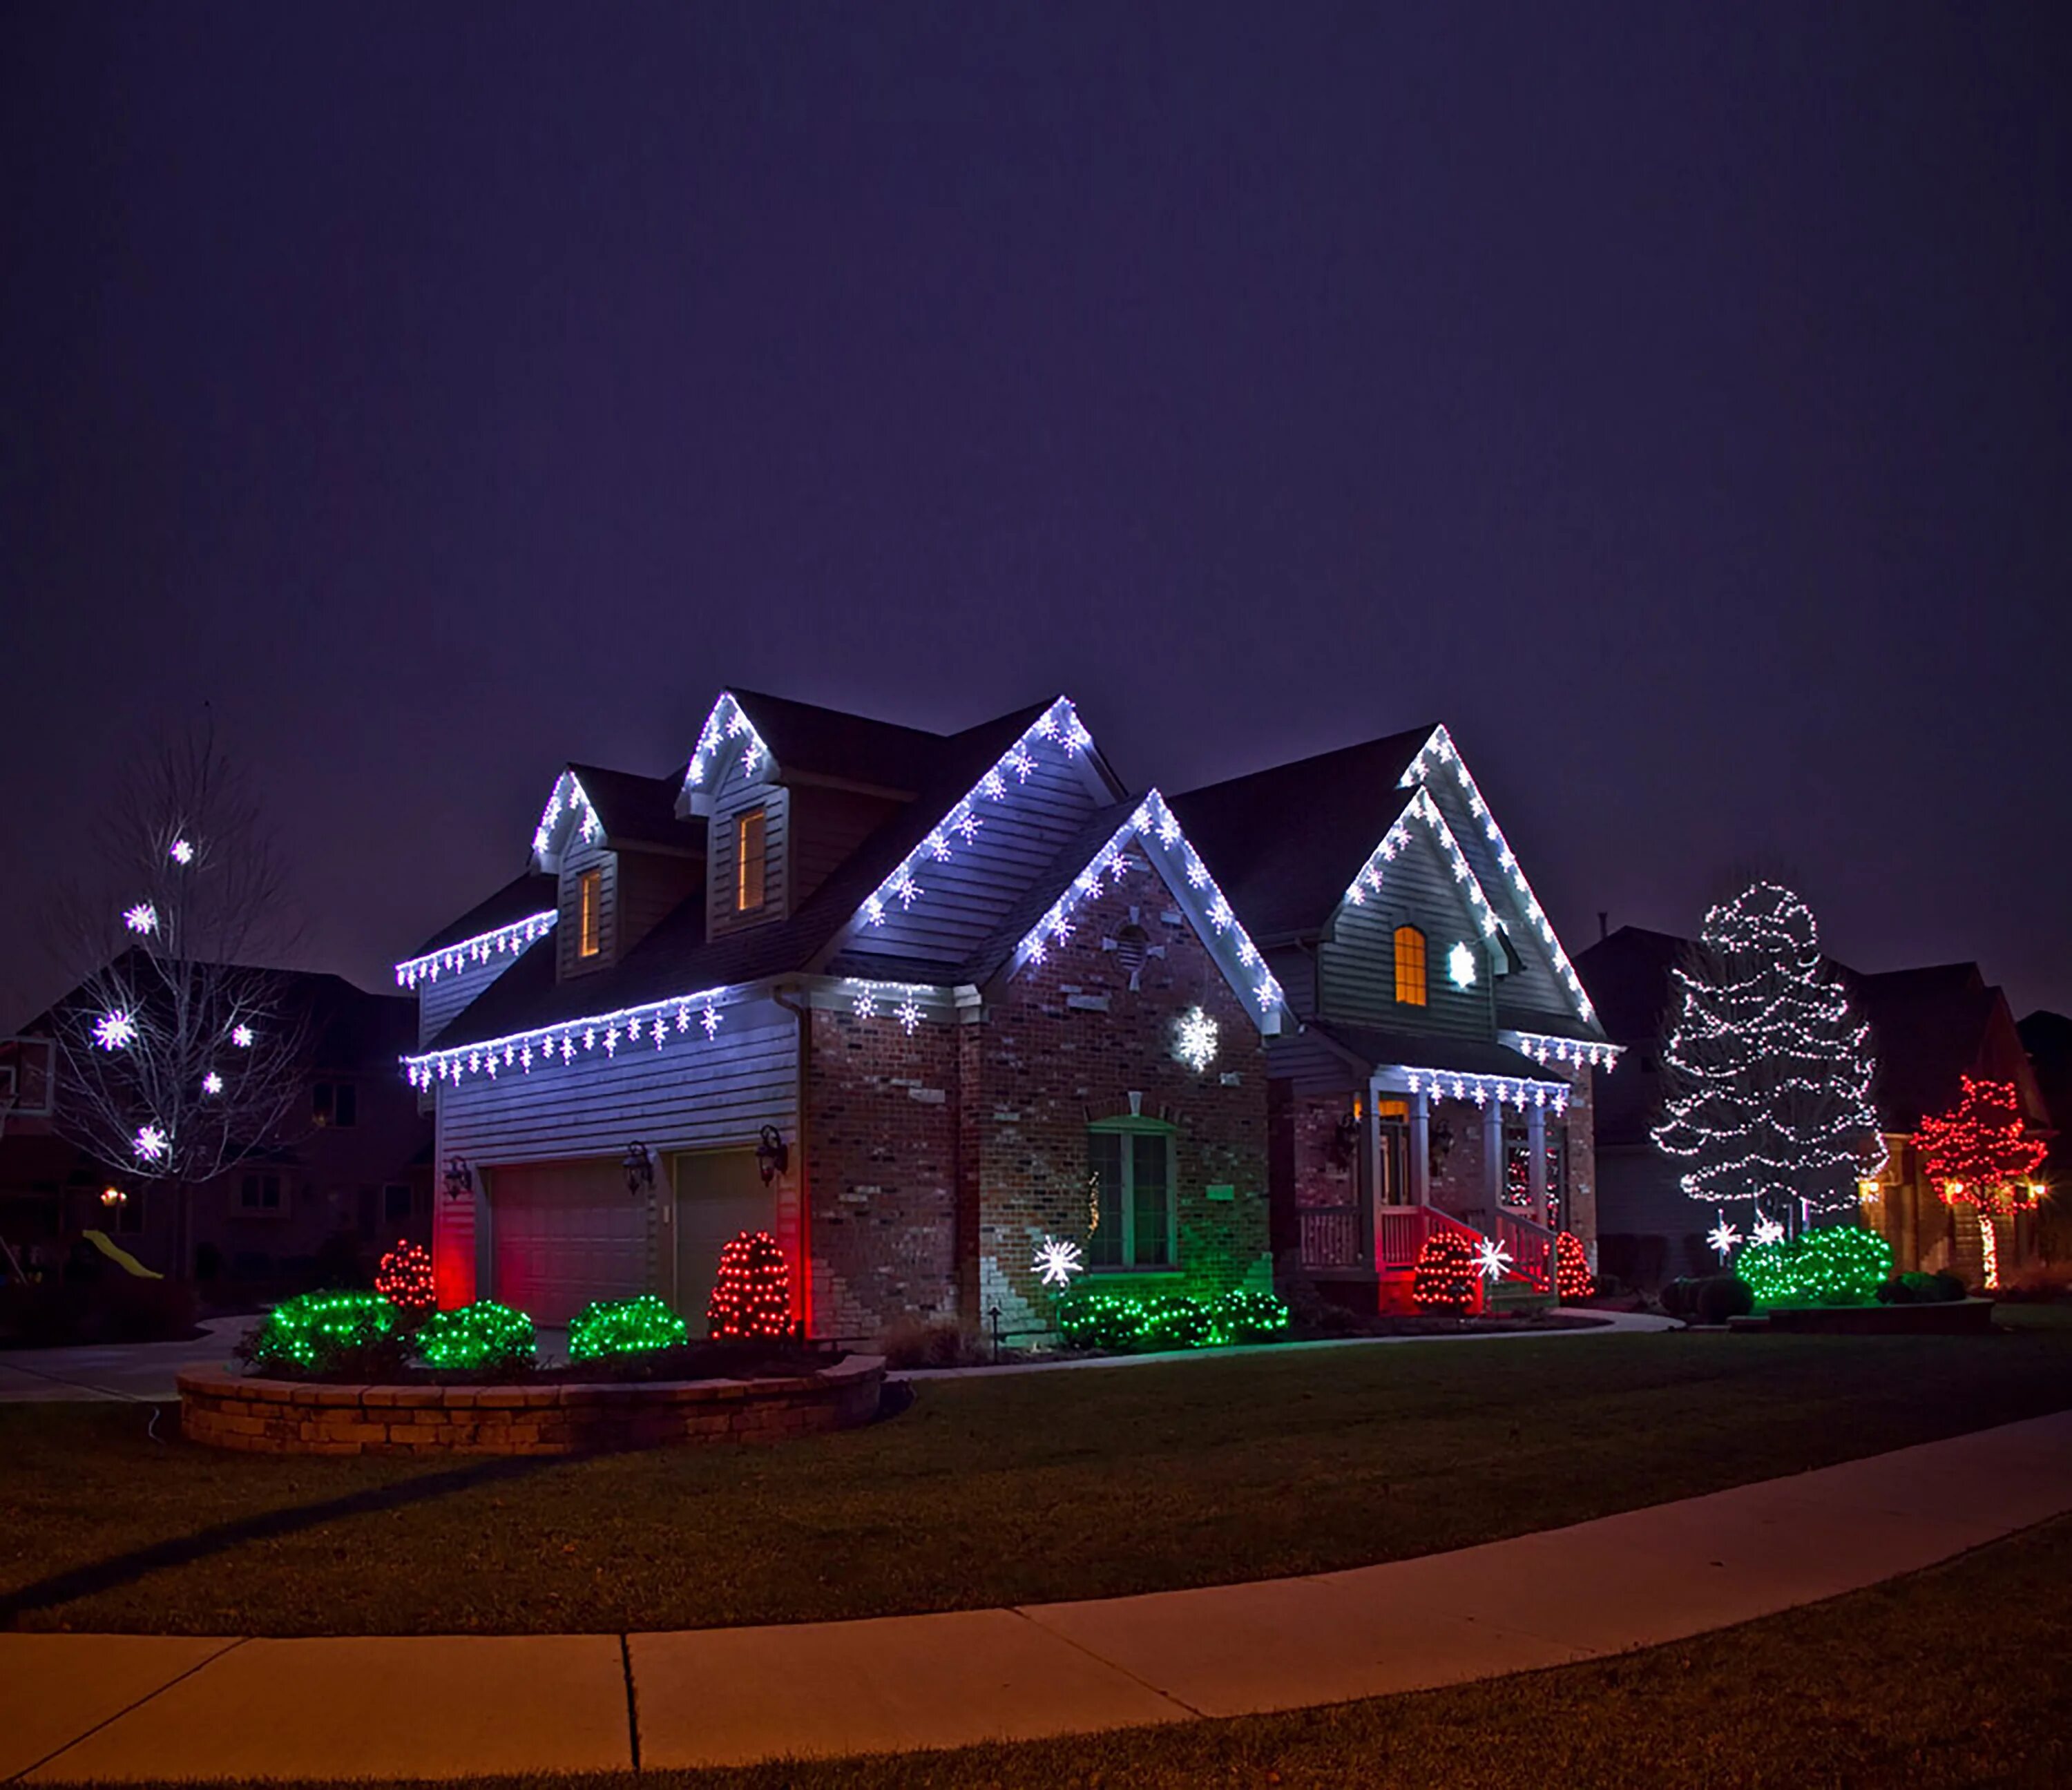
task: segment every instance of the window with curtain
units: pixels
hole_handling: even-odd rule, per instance
[[[1398,927],[1394,933],[1395,999],[1400,1004],[1423,1006],[1427,1004],[1426,936],[1418,928],[1408,925]]]

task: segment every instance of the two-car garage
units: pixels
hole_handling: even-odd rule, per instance
[[[487,1235],[483,1252],[487,1295],[524,1311],[541,1326],[562,1327],[590,1302],[658,1292],[701,1334],[717,1255],[741,1230],[777,1230],[776,1192],[763,1183],[752,1150],[686,1152],[665,1159],[654,1189],[629,1195],[623,1159],[608,1157],[498,1166],[486,1172]]]

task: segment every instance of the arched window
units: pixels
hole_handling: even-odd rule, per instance
[[[1395,996],[1397,1003],[1421,1006],[1427,1004],[1426,936],[1416,927],[1405,925],[1396,929],[1394,934]]]

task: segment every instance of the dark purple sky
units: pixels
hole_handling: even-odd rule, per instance
[[[311,958],[366,980],[518,867],[557,766],[574,757],[655,772],[683,759],[716,689],[731,681],[945,729],[1064,689],[1126,778],[1174,788],[1439,716],[1449,722],[1572,949],[1595,937],[1596,916],[1684,930],[1731,866],[1790,866],[1841,956],[1868,968],[1975,955],[2016,1004],[2071,1008],[2072,704],[2072,219],[2063,6],[1298,6],[896,5],[117,6],[53,0],[0,10],[0,1024],[52,992],[33,917],[140,731],[199,712],[262,774],[310,908]]]

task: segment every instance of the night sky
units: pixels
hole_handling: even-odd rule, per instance
[[[654,773],[683,762],[717,689],[732,682],[944,730],[1066,691],[1123,777],[1172,790],[1434,719],[1448,721],[1572,950],[1624,922],[1685,931],[1737,867],[1786,869],[1822,915],[1828,947],[1867,970],[1975,956],[2016,1005],[2072,1008],[2072,199],[2065,125],[2072,79],[2063,6],[1256,6],[697,5],[121,6],[54,0],[0,10],[0,1028],[56,992],[36,918],[139,738],[202,712],[261,778],[307,910],[308,961],[383,987],[390,963],[519,868],[557,769],[572,757]]]

